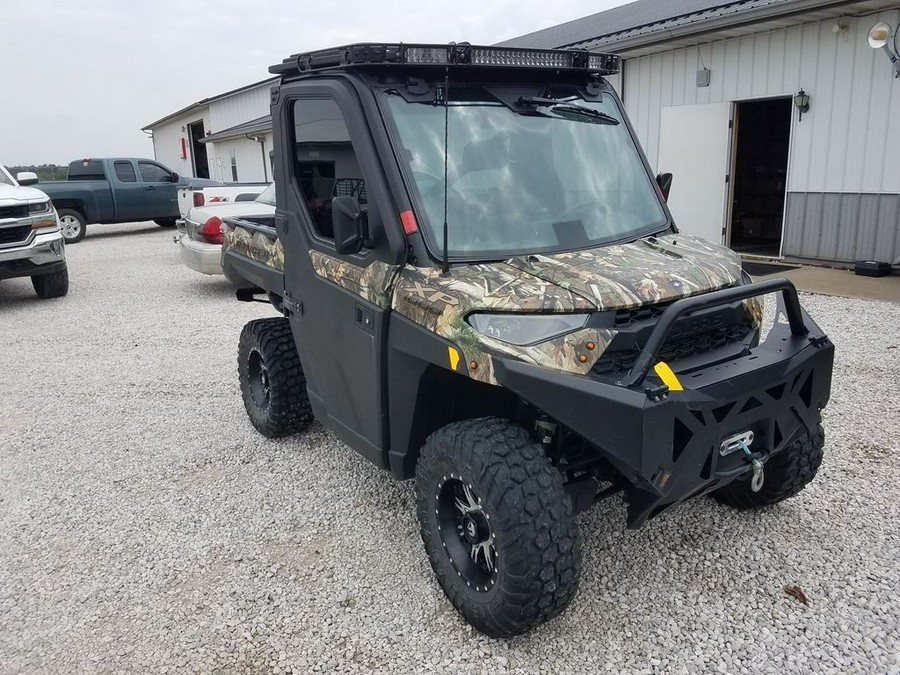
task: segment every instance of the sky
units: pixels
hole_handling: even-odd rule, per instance
[[[570,0],[564,4],[539,0],[420,0],[309,2],[290,0],[47,0],[4,0],[0,20],[0,163],[11,165],[54,163],[66,164],[72,159],[91,156],[152,156],[150,139],[140,128],[195,101],[269,77],[267,68],[293,53],[361,41],[449,42],[456,41],[490,44],[624,4],[627,0]]]

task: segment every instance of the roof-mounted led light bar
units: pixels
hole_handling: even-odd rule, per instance
[[[447,66],[508,68],[529,68],[576,71],[606,75],[618,73],[620,68],[620,59],[617,55],[576,50],[521,49],[514,48],[474,46],[466,43],[452,43],[448,45],[416,44],[375,44],[365,43],[292,55],[279,64],[270,67],[269,71],[274,74],[305,73],[324,69],[357,66],[389,66],[393,65],[438,67]]]

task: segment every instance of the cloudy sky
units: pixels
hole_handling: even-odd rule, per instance
[[[326,0],[318,3],[291,0],[31,0],[4,0],[0,21],[0,164],[64,163],[82,156],[152,156],[152,143],[139,129],[148,123],[193,102],[268,77],[267,67],[292,53],[358,41],[463,41],[489,44],[623,4],[627,0],[573,0],[559,4],[541,0],[369,0]]]

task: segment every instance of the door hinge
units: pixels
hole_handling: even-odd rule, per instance
[[[725,179],[725,183],[728,184],[730,183],[730,175],[728,174],[726,174]]]
[[[282,301],[282,306],[285,314],[291,313],[299,316],[303,314],[303,303],[295,299],[286,291]]]
[[[275,106],[279,102],[280,98],[280,85],[273,85],[270,90],[270,106]]]
[[[734,125],[734,120],[730,118],[728,126],[729,129],[733,129]]]

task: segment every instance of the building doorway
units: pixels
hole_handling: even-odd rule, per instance
[[[192,161],[194,177],[209,179],[210,175],[206,145],[200,141],[205,137],[204,121],[200,120],[188,125],[188,131],[190,139]]]
[[[784,216],[784,210],[793,105],[791,97],[765,100],[739,102],[735,104],[736,144],[734,163],[729,245],[733,250],[746,254],[773,257],[780,256]]]

